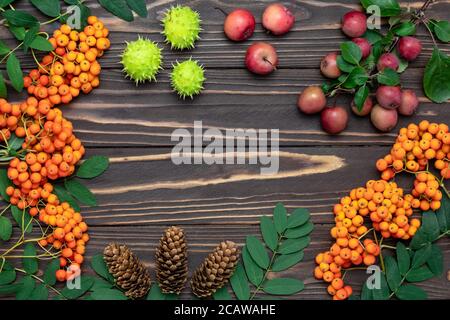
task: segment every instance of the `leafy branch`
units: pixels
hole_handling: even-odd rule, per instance
[[[301,261],[304,255],[303,250],[310,244],[310,237],[308,236],[312,231],[314,226],[310,220],[310,213],[305,209],[296,209],[289,216],[283,204],[279,203],[274,210],[273,217],[262,216],[260,220],[260,229],[264,243],[254,236],[248,236],[246,240],[246,244],[242,251],[242,259],[230,281],[232,289],[239,300],[254,300],[261,291],[268,294],[275,295],[292,295],[304,289],[304,283],[298,279],[288,278],[272,278],[271,274],[275,272],[280,272],[289,269]],[[223,299],[227,297],[226,292],[226,287],[214,295],[214,299]],[[253,286],[253,290],[249,289]]]

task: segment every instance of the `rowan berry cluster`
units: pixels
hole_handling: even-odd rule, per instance
[[[342,300],[350,296],[352,291],[351,287],[343,285],[341,269],[347,269],[353,266],[365,265],[369,266],[376,263],[376,258],[380,253],[381,249],[378,243],[366,237],[371,231],[364,225],[366,217],[371,221],[374,232],[378,232],[383,239],[391,238],[405,240],[410,240],[416,233],[421,224],[419,219],[411,218],[415,209],[436,211],[440,208],[443,195],[441,189],[443,180],[450,178],[449,162],[450,156],[450,134],[448,125],[423,121],[418,124],[410,124],[405,128],[401,129],[389,154],[378,160],[375,165],[381,173],[381,180],[369,180],[364,187],[353,189],[348,196],[341,198],[340,202],[333,207],[336,226],[331,229],[331,236],[336,240],[329,250],[316,256],[317,267],[314,272],[315,277],[329,283],[328,290],[333,299]],[[397,185],[392,179],[400,172],[407,172],[415,175],[414,187],[410,194],[404,194],[404,190]],[[429,171],[430,161],[434,161],[435,168],[441,172],[441,180]]]
[[[440,185],[439,179],[433,174],[429,172],[430,162],[434,160],[434,167],[439,170],[442,179],[450,179],[449,163],[450,155],[450,135],[448,125],[444,124],[430,123],[425,120],[418,124],[410,124],[405,128],[401,128],[398,136],[389,154],[377,161],[376,166],[381,173],[383,180],[391,180],[397,174],[403,172],[407,172],[415,174],[414,188],[411,192],[415,199],[412,203],[412,208],[419,208],[423,211],[432,210],[438,210],[441,205],[442,193],[439,189]]]
[[[94,16],[88,17],[88,25],[80,32],[72,29],[67,25],[63,25],[58,29],[54,31],[53,36],[49,40],[54,49],[51,54],[45,56],[39,64],[39,68],[33,70],[24,79],[24,84],[30,95],[34,95],[38,100],[47,99],[55,106],[62,103],[66,104],[79,95],[81,91],[86,94],[97,88],[100,84],[99,76],[101,71],[101,67],[97,59],[103,55],[105,50],[109,49],[110,43],[108,38],[109,30]]]
[[[22,149],[17,152],[17,156],[10,161],[7,175],[14,185],[8,187],[6,192],[10,199],[10,203],[22,210],[28,210],[29,214],[50,227],[52,233],[39,241],[41,247],[52,246],[60,255],[60,269],[55,274],[59,281],[69,280],[80,267],[84,260],[85,246],[89,239],[88,228],[80,213],[75,211],[68,203],[59,201],[51,181],[70,176],[75,171],[75,167],[85,154],[85,150],[81,142],[73,133],[72,123],[64,117],[60,109],[55,107],[60,104],[67,104],[82,91],[87,94],[99,85],[100,65],[97,60],[111,44],[107,38],[109,32],[96,17],[92,16],[88,18],[88,24],[81,33],[72,29],[67,25],[62,25],[49,40],[54,47],[54,51],[44,57],[38,69],[33,70],[23,80],[30,96],[25,102],[18,104],[11,104],[0,98],[0,141],[7,143],[13,132],[18,138],[24,138]]]

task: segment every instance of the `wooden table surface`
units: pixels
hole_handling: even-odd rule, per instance
[[[221,240],[234,240],[242,246],[248,234],[258,234],[259,216],[270,214],[276,203],[282,202],[290,209],[301,207],[310,208],[315,226],[311,245],[305,251],[305,260],[283,275],[304,279],[306,289],[293,297],[300,299],[328,299],[325,284],[312,278],[314,255],[330,247],[329,230],[333,222],[332,205],[351,188],[361,186],[369,179],[377,177],[374,165],[377,158],[388,152],[396,133],[380,134],[371,125],[369,120],[352,116],[347,130],[339,136],[329,136],[321,131],[318,116],[309,117],[298,113],[296,106],[297,96],[306,86],[323,83],[318,66],[320,59],[328,52],[337,50],[344,37],[340,30],[340,18],[346,12],[359,6],[357,0],[326,0],[283,1],[295,13],[297,20],[294,30],[284,37],[274,37],[265,33],[259,23],[252,40],[242,43],[231,43],[222,32],[224,16],[216,7],[229,11],[238,6],[251,9],[259,22],[263,9],[271,0],[196,0],[188,1],[148,0],[149,19],[138,18],[130,24],[113,17],[92,0],[87,3],[94,14],[102,18],[111,32],[112,49],[102,59],[101,87],[89,95],[81,97],[63,108],[65,116],[72,120],[76,133],[87,147],[88,155],[105,155],[111,158],[111,166],[107,173],[88,183],[98,198],[99,206],[94,208],[82,207],[82,213],[90,227],[91,240],[87,248],[87,260],[113,240],[129,245],[149,267],[154,268],[154,252],[164,228],[171,225],[179,225],[185,228],[189,242],[191,271]],[[192,129],[193,121],[203,120],[203,127],[273,129],[280,129],[280,173],[262,179],[258,167],[246,165],[216,165],[176,166],[171,161],[171,133],[178,128]],[[188,5],[199,11],[203,21],[203,31],[194,51],[174,52],[164,45],[164,69],[158,77],[158,82],[137,86],[124,78],[118,60],[126,42],[141,36],[163,43],[159,19],[164,10],[177,3]],[[421,88],[423,69],[432,52],[432,42],[421,28],[417,36],[425,43],[423,53],[402,76],[403,86],[417,91],[421,101],[420,112],[412,118],[401,118],[399,126],[422,120],[450,123],[450,104],[435,105],[426,99]],[[173,63],[193,56],[205,66],[207,79],[204,92],[193,100],[182,101],[170,91],[169,74]],[[245,50],[251,43],[259,40],[269,41],[277,48],[280,62],[278,70],[268,77],[258,77],[251,74],[244,67]],[[445,253],[445,275],[422,284],[433,299],[450,298],[450,285],[445,276],[450,264],[450,240],[439,242]],[[435,18],[450,19],[450,0],[440,0],[430,6],[429,13]],[[364,273],[354,273],[347,278],[358,292]],[[2,28],[0,35],[2,39],[13,40],[9,32]],[[422,1],[402,1],[417,8]],[[28,2],[22,1],[21,7],[34,12]],[[337,101],[346,106],[350,102],[346,96]],[[24,67],[32,68],[32,60],[25,58]],[[450,53],[450,45],[441,45],[445,52]],[[187,287],[182,297],[189,298]]]

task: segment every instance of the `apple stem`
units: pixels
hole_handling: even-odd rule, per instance
[[[268,63],[272,66],[274,70],[277,70],[276,66],[274,66],[272,62],[265,57],[264,56],[263,60]]]
[[[220,11],[226,16],[229,14],[226,12],[226,11],[221,8],[217,7],[213,8]]]

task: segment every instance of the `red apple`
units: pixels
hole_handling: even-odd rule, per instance
[[[365,14],[359,11],[350,11],[343,16],[342,21],[342,30],[348,37],[355,38],[360,37],[366,32],[367,28],[367,18]]]
[[[321,71],[324,76],[328,78],[334,79],[338,78],[341,74],[341,72],[337,65],[337,61],[336,61],[338,54],[337,52],[333,52],[326,55],[322,60],[320,66]]]
[[[400,87],[396,86],[379,86],[376,92],[376,98],[379,104],[383,107],[389,109],[394,109],[398,108],[401,104],[402,98],[402,93]]]
[[[256,74],[265,75],[272,73],[276,68],[278,64],[278,58],[277,53],[274,47],[268,43],[262,42],[256,42],[249,47],[246,54],[245,63],[248,70]]]
[[[327,101],[325,95],[323,91],[320,87],[316,86],[310,86],[303,91],[299,96],[297,105],[298,105],[299,110],[307,114],[312,114],[317,113],[323,110],[326,105]]]
[[[397,57],[394,54],[390,53],[386,53],[381,55],[378,61],[377,66],[378,71],[381,71],[385,69],[385,68],[389,68],[395,70],[397,70],[399,66],[399,61]]]
[[[368,57],[370,55],[371,49],[372,48],[371,45],[367,39],[363,38],[355,38],[351,40],[358,45],[361,50],[363,59]]]
[[[364,103],[362,108],[361,111],[359,111],[356,105],[354,100],[352,100],[351,107],[352,110],[354,114],[355,114],[362,117],[368,115],[371,111],[373,106],[373,102],[371,98],[369,97],[368,96]]]
[[[413,115],[416,111],[419,105],[419,101],[414,91],[406,89],[402,91],[402,95],[401,102],[400,106],[398,110],[399,114],[407,116],[409,116]]]
[[[375,105],[371,112],[371,121],[374,126],[379,130],[383,132],[388,132],[392,130],[397,125],[398,119],[398,114],[397,110],[391,109],[386,109],[379,105]]]
[[[262,20],[263,27],[271,32],[275,35],[283,35],[291,30],[295,22],[295,17],[290,10],[283,5],[279,3],[275,3],[270,5],[265,9],[263,13]]]
[[[403,37],[399,40],[398,49],[400,56],[409,61],[412,61],[416,59],[420,54],[422,49],[422,45],[421,43],[417,38],[409,36],[405,36],[407,37]]]
[[[321,114],[321,123],[322,127],[327,133],[332,134],[337,134],[345,130],[347,126],[348,122],[348,115],[347,111],[343,107],[337,106],[328,107],[323,110]]]
[[[224,31],[226,35],[230,40],[237,41],[241,41],[246,40],[252,36],[255,29],[255,19],[251,12],[245,9],[236,9],[226,16],[224,27]]]

